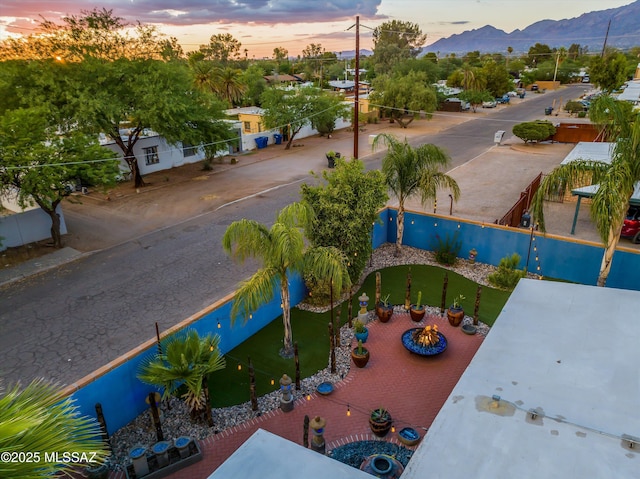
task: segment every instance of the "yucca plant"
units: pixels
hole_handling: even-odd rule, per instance
[[[32,453],[32,457],[26,457],[22,460],[10,461],[3,459],[0,463],[0,477],[31,479],[38,479],[56,474],[69,474],[74,464],[62,462],[60,464],[45,458],[45,453],[78,452],[78,459],[86,458],[90,466],[103,463],[108,455],[107,445],[102,441],[99,427],[95,419],[80,415],[73,400],[63,397],[55,386],[42,380],[35,380],[23,389],[17,385],[13,386],[7,391],[0,390],[0,453]]]
[[[225,360],[219,350],[220,337],[216,335],[208,335],[201,338],[195,329],[189,329],[184,333],[173,336],[162,343],[162,353],[149,358],[141,364],[138,378],[145,383],[163,388],[163,400],[176,394],[181,386],[186,386],[186,392],[181,395],[190,410],[192,418],[196,418],[204,412],[211,427],[212,423],[208,401],[207,382],[208,375],[225,367]]]

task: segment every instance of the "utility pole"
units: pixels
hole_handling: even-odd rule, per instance
[[[354,91],[355,92],[354,103],[354,129],[353,127],[354,135],[353,157],[358,160],[359,124],[359,53],[359,16],[356,16],[356,25],[355,62]]]
[[[608,37],[609,32],[611,23],[611,18],[608,23],[608,25],[606,33],[602,51],[601,54],[601,58],[605,57],[604,56],[607,43]]]

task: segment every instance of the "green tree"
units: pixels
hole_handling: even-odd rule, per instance
[[[63,397],[57,388],[41,380],[37,380],[22,389],[17,384],[5,391],[0,388],[0,452],[25,452],[30,451],[41,455],[38,461],[0,461],[0,476],[9,478],[36,479],[70,474],[75,468],[74,464],[63,462],[59,464],[44,460],[44,453],[68,451],[86,455],[90,459],[93,453],[97,453],[91,465],[97,465],[104,462],[108,455],[107,445],[101,440],[100,428],[95,420],[88,417],[80,416],[77,408],[71,399]]]
[[[397,257],[401,254],[401,250],[404,226],[405,200],[415,195],[419,195],[423,205],[430,199],[435,199],[438,189],[447,188],[451,190],[453,197],[457,202],[460,195],[460,190],[455,180],[450,176],[442,172],[441,168],[447,167],[450,162],[449,156],[440,148],[432,144],[424,144],[416,148],[412,147],[406,139],[402,142],[388,134],[381,134],[376,136],[372,146],[374,150],[381,141],[389,148],[382,161],[382,170],[387,186],[393,193],[398,201],[397,228],[397,235],[395,253]]]
[[[303,184],[301,188],[301,199],[310,205],[316,214],[306,230],[306,235],[313,246],[333,246],[343,252],[349,260],[348,272],[353,284],[358,281],[372,253],[371,233],[372,225],[378,218],[378,212],[388,200],[383,174],[378,170],[365,171],[363,161],[354,159],[350,161],[338,160],[335,169],[323,172],[322,177],[325,183],[316,185]],[[320,283],[316,278],[305,275],[305,281],[312,294],[312,300],[327,304],[329,285]]]
[[[63,136],[58,133],[56,127],[48,121],[51,116],[45,108],[8,110],[0,118],[0,193],[16,197],[21,208],[36,204],[51,218],[51,237],[54,247],[59,248],[63,246],[60,229],[61,223],[58,207],[63,199],[71,194],[77,182],[82,180],[85,184],[106,186],[114,184],[119,173],[118,160],[104,161],[110,157],[115,157],[114,153],[100,146],[97,139],[73,131]]]
[[[531,122],[524,122],[513,126],[512,131],[514,135],[521,139],[526,143],[531,142],[545,141],[555,134],[556,129],[550,121],[533,121]]]
[[[241,55],[240,53],[242,44],[229,33],[212,35],[210,38],[209,44],[200,46],[199,50],[204,55],[204,59],[213,61],[225,65],[231,61],[239,60]]]
[[[345,288],[351,287],[345,254],[333,247],[318,247],[306,249],[302,230],[313,220],[313,212],[307,203],[292,203],[279,212],[273,225],[269,228],[253,220],[242,219],[231,224],[225,232],[222,242],[224,250],[236,260],[243,262],[248,258],[258,258],[262,264],[261,268],[249,279],[241,283],[235,295],[231,312],[231,321],[235,321],[239,313],[247,320],[251,313],[274,298],[275,292],[279,287],[283,315],[284,337],[281,355],[285,357],[293,357],[293,344],[290,314],[290,296],[288,282],[288,275],[306,271],[323,280],[331,279],[336,292],[340,292]]]
[[[187,390],[181,395],[190,411],[192,419],[196,419],[204,414],[209,426],[213,426],[210,402],[208,396],[207,378],[211,373],[225,368],[225,358],[220,354],[219,345],[220,337],[216,335],[207,335],[201,338],[194,328],[172,336],[161,343],[162,353],[158,353],[141,363],[137,377],[144,383],[163,388],[163,400],[175,394],[184,386]]]
[[[349,118],[352,110],[351,105],[345,103],[342,96],[322,93],[314,100],[315,114],[310,118],[311,126],[319,132],[322,136],[331,134],[335,129],[335,123],[338,118]]]
[[[552,60],[553,55],[552,49],[546,44],[537,43],[530,47],[528,53],[528,57],[527,64],[534,67],[545,61]]]
[[[267,90],[267,83],[264,77],[264,70],[259,65],[253,64],[243,71],[241,76],[241,80],[245,87],[244,93],[241,102],[242,106],[261,106],[261,95]]]
[[[393,77],[384,76],[376,78],[373,83],[374,90],[370,97],[371,103],[385,109],[386,114],[398,122],[401,128],[406,128],[421,111],[428,113],[433,112],[437,105],[437,98],[434,89],[426,83],[426,77],[425,73],[410,72],[407,76]]]
[[[328,94],[314,87],[307,87],[291,91],[275,88],[268,89],[261,95],[261,102],[264,109],[263,121],[266,128],[289,128],[289,139],[284,149],[289,149],[295,137],[304,126],[311,124],[314,117],[319,115],[316,125],[321,125],[328,128],[332,116],[334,121],[344,114],[344,104],[327,97]]]
[[[471,106],[473,112],[475,113],[479,105],[486,101],[490,101],[494,98],[492,94],[486,90],[466,90],[457,95],[462,100],[468,102]]]
[[[619,88],[627,79],[627,59],[623,53],[610,50],[602,57],[598,56],[592,57],[590,64],[589,73],[591,82],[606,92],[609,93]]]
[[[393,20],[388,22],[383,23],[374,29],[373,34],[374,53],[373,58],[376,74],[390,73],[394,65],[403,60],[409,58],[415,58],[420,52],[426,40],[426,35],[422,33],[421,29],[417,23],[407,22],[397,20]]]
[[[514,85],[508,72],[505,66],[492,60],[484,62],[481,71],[486,82],[485,88],[495,97],[499,97],[512,90]]]
[[[596,161],[578,160],[557,167],[544,178],[533,200],[532,213],[541,230],[545,232],[544,200],[552,194],[561,191],[569,191],[576,187],[584,186],[585,178],[590,178],[592,184],[598,184],[598,189],[592,199],[591,210],[591,217],[604,245],[604,251],[597,282],[597,286],[605,286],[609,273],[630,199],[640,178],[640,113],[632,112],[630,104],[618,101],[608,95],[597,99],[591,106],[590,115],[592,121],[603,128],[604,138],[614,142],[611,164]]]
[[[273,57],[276,61],[278,65],[279,65],[287,60],[288,56],[288,51],[286,48],[282,47],[276,47],[273,51]]]

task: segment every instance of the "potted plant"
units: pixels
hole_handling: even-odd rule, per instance
[[[362,321],[356,319],[353,324],[354,332],[355,337],[359,342],[366,343],[367,338],[369,333],[368,329]]]
[[[477,256],[477,250],[474,248],[473,248],[469,251],[469,255],[468,258],[470,263],[473,264],[474,264]]]
[[[421,304],[422,292],[419,290],[418,295],[417,303],[411,305],[410,310],[410,316],[413,321],[418,322],[422,320],[425,315],[426,311],[425,307]]]
[[[351,356],[354,363],[359,369],[365,367],[369,360],[370,354],[368,350],[362,346],[362,342],[360,339],[358,342],[358,346],[351,351]]]
[[[389,412],[384,408],[380,407],[380,408],[375,409],[371,412],[369,420],[370,427],[372,431],[376,436],[380,437],[384,437],[390,430],[392,426],[393,422],[392,418]]]
[[[380,321],[384,323],[388,322],[391,318],[393,314],[393,305],[390,304],[389,299],[389,293],[376,305],[376,314]]]
[[[456,327],[460,325],[464,317],[464,311],[462,307],[462,301],[466,298],[461,294],[454,298],[453,302],[447,310],[447,314],[449,322],[452,326]]]

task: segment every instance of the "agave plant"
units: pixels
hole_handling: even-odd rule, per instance
[[[199,336],[196,330],[190,329],[184,333],[174,336],[162,344],[162,354],[157,354],[141,364],[138,378],[145,383],[163,388],[163,399],[176,394],[179,387],[186,386],[186,392],[181,396],[191,411],[191,417],[195,418],[204,412],[211,423],[206,381],[209,374],[225,368],[225,360],[218,349],[220,337],[216,335]]]

